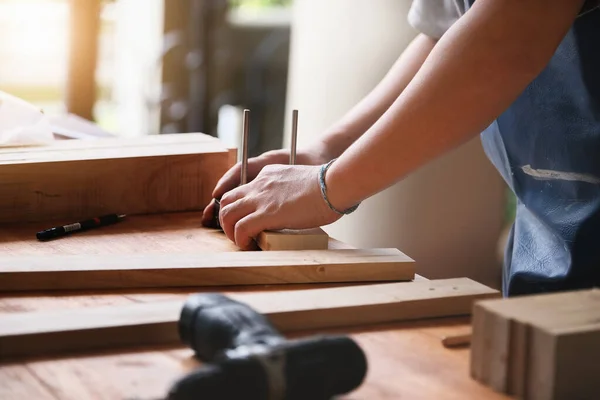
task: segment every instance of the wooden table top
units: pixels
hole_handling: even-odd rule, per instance
[[[469,348],[447,349],[440,342],[444,336],[462,332],[468,327],[469,318],[444,318],[364,327],[330,330],[325,332],[350,334],[364,350],[368,358],[369,370],[363,385],[344,399],[507,399],[469,377]],[[0,400],[38,399],[95,399],[157,399],[164,395],[170,384],[184,373],[198,366],[191,351],[183,347],[154,347],[115,352],[75,354],[47,359],[25,360],[21,362],[0,363]],[[76,235],[52,242],[40,243],[35,240],[35,231],[50,226],[46,224],[32,224],[15,227],[0,227],[0,253],[5,255],[97,254],[109,251],[114,254],[180,251],[238,251],[236,247],[225,238],[223,234],[200,226],[198,213],[177,214],[129,218],[120,224]],[[0,313],[35,311],[49,309],[114,305],[172,299],[182,299],[202,288],[179,288],[171,290],[136,290],[7,294],[0,294]],[[258,291],[307,288],[326,285],[272,285],[274,286],[220,288],[224,293],[245,290]],[[332,239],[331,247],[338,248],[349,247]],[[316,332],[305,332],[297,335],[309,335]]]

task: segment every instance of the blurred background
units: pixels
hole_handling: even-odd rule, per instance
[[[119,136],[133,136],[164,133],[202,132],[217,136],[220,118],[222,131],[236,123],[239,107],[251,107],[253,114],[253,132],[261,131],[261,137],[254,137],[252,149],[253,153],[280,146],[286,92],[291,14],[288,0],[0,0],[0,89],[35,104],[49,114],[67,112],[95,122],[106,131]]]
[[[242,109],[251,109],[249,155],[288,145],[291,109],[299,109],[299,146],[317,137],[373,88],[417,33],[406,22],[411,0],[0,0],[0,90],[28,101],[48,114],[92,121],[99,127],[92,134],[125,137],[170,133],[201,132],[220,137],[227,145],[238,146]],[[433,278],[468,276],[495,287],[499,286],[504,233],[512,218],[513,205],[499,176],[484,155],[478,138],[423,168],[400,183],[363,203],[356,213],[324,229],[332,235],[357,246],[397,247],[417,261],[420,274]]]

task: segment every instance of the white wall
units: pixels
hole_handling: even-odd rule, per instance
[[[163,0],[120,0],[113,5],[115,30],[114,42],[107,45],[112,47],[115,54],[114,70],[110,71],[113,82],[117,132],[121,137],[138,136],[158,133],[160,110],[159,106],[161,85],[161,52],[163,48]]]
[[[468,276],[488,284],[499,284],[500,271],[495,256],[495,249],[502,223],[504,198],[502,181],[484,155],[479,140],[475,139],[457,150],[422,168],[397,185],[364,202],[357,212],[325,228],[334,237],[362,247],[397,247],[417,261],[419,273],[430,278]],[[291,109],[299,109],[299,144],[312,140],[327,128],[365,95],[383,76],[415,34],[405,21],[411,0],[298,0],[294,4],[285,136],[289,135]]]

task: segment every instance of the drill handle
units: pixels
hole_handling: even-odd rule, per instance
[[[239,348],[236,355],[232,350],[229,357],[212,364],[207,364],[177,380],[169,390],[169,400],[225,400],[230,399],[259,400],[328,400],[338,395],[349,393],[361,385],[367,373],[367,359],[361,348],[350,338],[342,336],[315,336],[309,338],[283,342],[274,346],[258,346],[246,349]]]
[[[207,362],[214,361],[227,356],[227,352],[240,348],[259,346],[263,345],[272,346],[284,341],[283,337],[275,328],[264,315],[257,312],[247,305],[218,293],[201,293],[190,296],[184,305],[179,322],[179,332],[181,340],[192,348],[200,360]]]

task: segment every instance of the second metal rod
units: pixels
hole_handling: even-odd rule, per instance
[[[240,185],[243,185],[247,183],[247,178],[248,156],[248,142],[249,122],[249,118],[250,110],[244,108],[243,115],[243,124],[242,147],[241,174],[240,179]]]
[[[289,164],[291,165],[295,165],[296,161],[297,134],[298,116],[298,110],[293,110],[292,117],[292,123],[291,142],[290,157]]]

